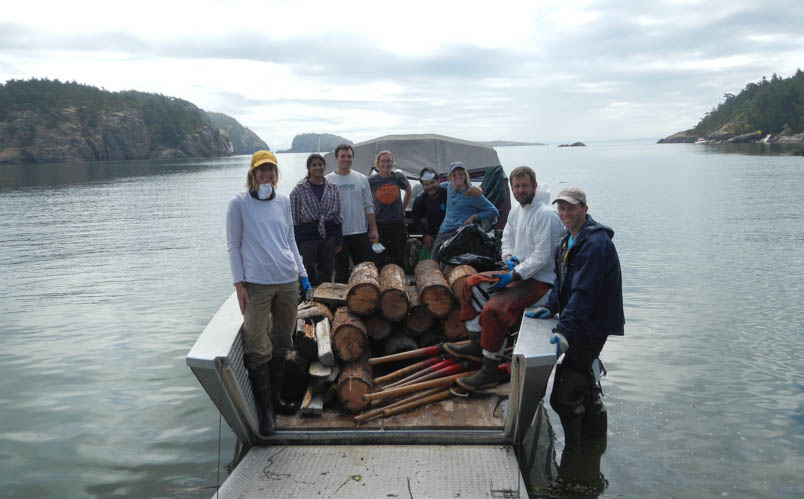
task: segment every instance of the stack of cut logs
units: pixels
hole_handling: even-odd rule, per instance
[[[446,269],[447,278],[434,260],[423,260],[415,267],[415,284],[409,283],[402,267],[388,263],[379,272],[374,262],[361,263],[352,270],[348,285],[325,283],[316,288],[312,302],[304,302],[299,306],[297,328],[294,338],[295,348],[288,355],[283,393],[284,398],[295,400],[302,399],[302,414],[321,415],[325,405],[336,397],[344,411],[357,412],[373,407],[372,411],[355,417],[356,422],[407,410],[411,403],[423,405],[449,396],[449,384],[457,376],[471,374],[470,366],[452,359],[443,360],[442,343],[466,337],[466,327],[459,317],[458,298],[462,295],[465,278],[477,272],[471,266],[463,265]],[[411,393],[407,398],[380,409],[390,409],[390,413],[376,412],[380,401],[397,399]],[[437,384],[423,389],[415,385],[420,382]],[[373,366],[377,366],[379,376],[375,379]]]

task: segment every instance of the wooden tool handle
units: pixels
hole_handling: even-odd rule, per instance
[[[443,344],[427,347],[408,351],[386,356],[370,358],[368,364],[373,365],[420,357],[427,357],[437,355],[443,351]],[[458,342],[454,343],[455,347],[469,343],[468,339],[467,341]]]
[[[383,415],[383,411],[420,399],[441,391],[441,387],[436,387],[431,389],[416,393],[410,396],[382,407],[377,408],[363,414],[354,417],[353,420],[357,424],[370,420]]]
[[[460,378],[476,374],[480,370],[474,370],[428,381],[391,389],[384,391],[364,394],[362,397],[364,401],[368,401],[376,399],[383,399],[405,394],[412,393],[439,386],[446,386]]]
[[[383,410],[383,417],[388,417],[412,409],[435,402],[449,398],[451,395],[450,389],[446,389],[432,395],[394,407]]]
[[[441,361],[431,366],[425,368],[402,379],[390,384],[382,389],[384,390],[412,383],[423,376],[451,365],[456,364],[455,359],[449,358]]]
[[[388,374],[374,379],[375,384],[379,384],[397,379],[408,374],[415,372],[418,370],[431,366],[441,361],[440,357],[435,357],[412,364],[411,365],[392,372]]]

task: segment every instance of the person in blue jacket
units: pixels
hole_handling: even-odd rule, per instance
[[[447,199],[445,216],[433,245],[432,258],[440,263],[439,256],[441,245],[454,234],[463,225],[474,224],[489,219],[495,219],[499,213],[497,209],[485,196],[479,195],[472,196],[470,191],[471,186],[470,176],[463,163],[459,161],[455,161],[449,164],[448,175],[449,184],[441,184],[447,187]]]
[[[612,240],[614,233],[612,229],[597,222],[589,215],[585,192],[577,187],[569,187],[560,191],[553,203],[557,205],[558,214],[567,231],[561,240],[555,255],[555,281],[546,305],[526,314],[530,317],[550,318],[559,313],[559,318],[550,341],[557,345],[557,357],[566,352],[562,363],[557,366],[550,403],[560,418],[568,444],[579,442],[583,435],[598,436],[606,433],[607,415],[602,400],[598,374],[593,371],[602,369],[598,357],[609,335],[624,335],[624,321],[621,268],[617,252]]]

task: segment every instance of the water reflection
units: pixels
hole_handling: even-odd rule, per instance
[[[556,465],[556,455],[555,444],[557,440],[545,407],[541,404],[526,435],[523,449],[520,453],[522,470],[527,482],[529,496],[535,498],[595,498],[604,493],[609,483],[601,471],[601,459],[607,448],[607,436],[595,437],[586,437],[580,443],[564,446],[560,460]]]
[[[702,152],[710,154],[725,154],[758,155],[778,155],[789,156],[793,155],[800,156],[804,155],[804,144],[758,143],[748,143],[742,144],[729,143],[725,144],[703,144],[695,146],[700,147]]]
[[[233,156],[228,158],[165,160],[141,160],[94,162],[43,163],[0,166],[0,190],[52,186],[66,186],[79,184],[102,183],[133,177],[149,177],[227,168],[237,164],[248,165],[248,156]]]

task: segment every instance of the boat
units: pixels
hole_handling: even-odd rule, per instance
[[[217,491],[219,497],[422,497],[528,497],[517,456],[526,432],[545,393],[549,376],[557,358],[555,345],[548,343],[556,321],[523,317],[511,354],[510,381],[490,390],[472,393],[467,397],[453,397],[387,417],[356,423],[352,416],[329,404],[318,417],[298,415],[277,417],[278,432],[268,437],[259,435],[257,409],[244,364],[241,331],[242,318],[234,292],[216,312],[188,354],[185,361],[237,438],[235,467]],[[482,181],[488,168],[500,168],[496,152],[490,147],[444,136],[430,135],[401,136],[391,135],[355,145],[355,169],[368,175],[375,153],[385,149],[393,151],[400,169],[418,179],[419,169],[428,165],[444,176],[449,161],[462,160],[473,177]],[[313,300],[327,303],[315,290]]]

